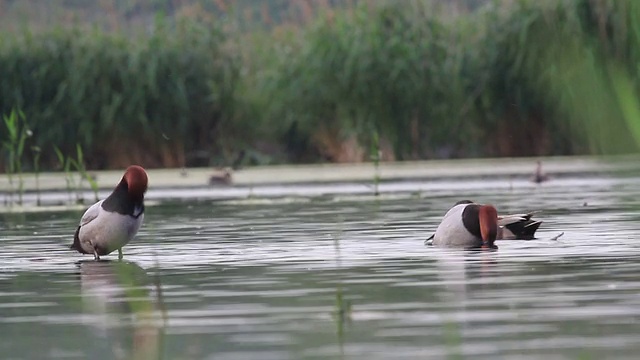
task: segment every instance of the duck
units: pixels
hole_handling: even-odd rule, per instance
[[[93,254],[95,260],[100,260],[100,256],[107,255],[117,250],[119,259],[123,259],[122,247],[128,244],[136,235],[144,220],[144,196],[148,187],[148,177],[144,168],[137,165],[131,165],[125,171],[123,176],[111,194],[106,198],[95,203],[85,211],[75,232],[74,239],[69,249],[75,250],[82,254]]]
[[[539,159],[536,163],[536,168],[531,178],[531,181],[537,184],[544,182],[549,180],[549,176],[543,172],[542,168],[542,164],[540,160]]]
[[[211,186],[224,185],[231,185],[233,180],[232,179],[232,169],[228,168],[224,168],[220,169],[215,173],[209,177],[209,185]]]
[[[488,204],[478,204],[468,200],[463,200],[456,203],[446,214],[433,235],[424,242],[429,245],[459,247],[479,248],[497,248],[495,240],[520,239],[529,240],[534,238],[535,232],[543,222],[531,219],[535,212],[528,213],[504,215],[498,215],[495,206]]]

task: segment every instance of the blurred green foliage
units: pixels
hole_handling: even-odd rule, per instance
[[[157,16],[144,31],[110,30],[78,24],[39,31],[19,30],[2,35],[0,47],[0,112],[7,113],[15,107],[23,110],[33,130],[32,145],[42,149],[43,168],[53,168],[56,163],[53,145],[71,154],[78,143],[84,149],[88,168],[114,168],[136,161],[150,167],[228,164],[241,151],[252,162],[368,161],[371,147],[380,148],[381,160],[456,157],[622,153],[636,151],[640,140],[640,106],[638,102],[640,7],[634,0],[570,0],[550,1],[520,0],[470,1],[466,9],[438,0],[377,1],[314,2],[294,1],[297,13],[288,8],[290,22],[274,10],[282,5],[272,1],[265,7],[233,8],[234,1],[218,1],[214,17],[204,4],[190,9],[162,8],[171,17]],[[249,27],[238,22],[244,15],[245,21],[259,15],[266,27]]]
[[[65,153],[75,153],[76,143],[83,146],[87,163],[92,168],[122,167],[133,161],[158,166],[181,166],[186,152],[204,149],[216,150],[217,141],[232,124],[235,84],[238,80],[239,66],[232,53],[224,50],[225,36],[220,29],[191,22],[183,22],[174,26],[166,26],[159,19],[151,35],[131,38],[122,33],[111,33],[77,28],[52,30],[39,34],[24,33],[12,38],[4,38],[0,46],[0,111],[7,113],[10,108],[21,108],[29,120],[35,144],[44,150],[42,160],[49,168],[55,159],[53,145],[57,146]]]

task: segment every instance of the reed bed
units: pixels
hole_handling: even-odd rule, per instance
[[[159,14],[140,31],[124,30],[122,15],[113,9],[110,24],[91,27],[79,24],[35,31],[19,29],[0,39],[0,111],[3,115],[20,108],[32,132],[25,147],[37,147],[42,170],[58,166],[53,147],[70,154],[81,145],[88,169],[121,168],[132,161],[153,167],[229,165],[239,152],[247,154],[244,161],[254,163],[382,160],[495,156],[517,156],[636,152],[640,139],[640,106],[638,102],[640,6],[633,0],[581,0],[539,1],[531,0],[473,1],[307,1],[244,3],[240,0],[211,2],[183,1]],[[0,142],[7,136],[0,130]]]
[[[78,143],[86,150],[86,161],[91,168],[113,168],[136,162],[156,166],[184,166],[187,158],[205,149],[215,151],[219,139],[225,136],[223,129],[233,128],[234,90],[239,78],[239,62],[234,59],[234,53],[223,49],[227,40],[220,29],[189,22],[167,27],[159,20],[152,34],[129,38],[124,34],[82,29],[58,29],[39,34],[26,34],[0,43],[0,111],[8,114],[14,107],[24,112],[33,133],[33,145],[43,148],[42,161],[46,168],[56,159],[52,149],[55,145],[65,153],[74,153]]]

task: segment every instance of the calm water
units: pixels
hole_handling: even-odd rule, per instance
[[[95,261],[67,250],[81,212],[3,215],[0,221],[0,353],[3,359],[85,358],[98,359],[392,359],[456,358],[571,359],[636,358],[640,348],[640,178],[589,177],[557,179],[540,187],[520,181],[489,180],[385,184],[379,199],[371,197],[369,188],[356,185],[264,189],[272,197],[253,200],[211,199],[209,190],[197,190],[185,200],[166,200],[148,208],[145,223],[136,240],[125,248],[125,261]],[[501,241],[497,252],[447,251],[422,245],[446,210],[461,197],[496,204],[502,213],[542,209],[537,217],[544,220],[536,241]],[[150,191],[149,197],[158,200],[171,193]],[[304,199],[296,194],[314,194]]]

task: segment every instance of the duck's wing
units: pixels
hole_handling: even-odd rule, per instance
[[[82,248],[80,244],[80,240],[79,235],[81,227],[89,223],[98,217],[101,207],[103,200],[101,200],[90,207],[86,210],[81,219],[79,225],[75,231],[73,243],[70,245],[70,249],[81,251]]]
[[[521,221],[527,221],[531,220],[532,216],[541,211],[531,211],[533,212],[515,214],[499,215],[498,218],[498,225],[500,226],[504,226],[513,223]]]
[[[509,225],[515,223],[522,222],[526,221],[530,219],[531,215],[525,214],[511,214],[509,215],[502,215],[498,216],[498,225],[500,226],[504,226]]]
[[[103,200],[100,201],[94,204],[86,210],[81,219],[79,226],[81,227],[89,223],[98,217],[101,207]]]

